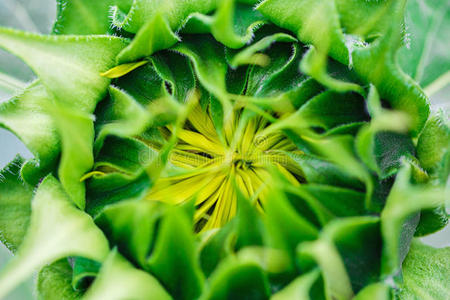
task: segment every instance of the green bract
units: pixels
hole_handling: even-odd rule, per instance
[[[37,291],[39,299],[297,299],[326,300],[450,299],[449,248],[434,249],[414,239],[443,229],[449,220],[445,207],[445,189],[450,169],[450,131],[444,111],[431,116],[427,97],[448,83],[450,60],[443,42],[449,31],[449,7],[447,1],[389,0],[101,0],[58,0],[58,15],[51,35],[45,36],[0,27],[0,46],[25,61],[39,78],[0,106],[0,125],[15,134],[35,156],[29,160],[18,157],[0,173],[0,240],[17,256],[0,271],[0,299],[38,270]],[[0,89],[11,92],[20,84],[13,78],[0,72]]]

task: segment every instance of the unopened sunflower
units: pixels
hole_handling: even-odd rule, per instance
[[[447,1],[360,0],[166,0],[59,0],[58,15],[51,35],[41,35],[0,27],[0,46],[25,61],[38,78],[0,106],[0,125],[15,134],[35,156],[27,161],[19,156],[0,173],[0,240],[16,255],[0,272],[0,299],[38,270],[37,291],[38,299],[333,299],[378,300],[399,299],[449,299],[449,248],[434,248],[421,243],[418,238],[443,229],[449,220],[445,207],[445,186],[448,181],[450,132],[445,112],[431,114],[427,98],[448,83],[449,58],[439,46],[449,22]],[[16,78],[0,73],[0,88],[11,90]]]

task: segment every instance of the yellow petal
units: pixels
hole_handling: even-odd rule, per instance
[[[141,61],[132,63],[128,63],[117,66],[105,72],[100,74],[101,76],[109,78],[118,78],[123,76],[139,67],[148,63],[148,61],[144,60],[145,61]]]
[[[198,102],[193,108],[188,117],[189,122],[193,125],[195,129],[208,138],[213,141],[219,143],[219,138],[213,123],[208,113],[202,109],[202,108]]]

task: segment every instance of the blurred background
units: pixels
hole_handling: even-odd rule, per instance
[[[50,33],[56,13],[56,0],[0,0],[0,26],[10,27],[38,33]],[[19,89],[35,78],[31,71],[22,61],[0,49],[0,81],[7,81],[11,83]],[[32,157],[31,153],[25,147],[15,136],[0,127],[0,170],[19,153],[26,158]],[[4,300],[21,300],[36,299],[33,284],[36,279],[33,278],[23,284],[18,288],[9,296]],[[450,101],[448,96],[450,93],[450,86],[448,85],[443,89],[431,98],[433,112],[442,109],[448,113],[450,112]],[[450,246],[450,228],[448,225],[447,228],[436,234],[431,235],[423,239],[423,241],[436,247]],[[5,247],[0,244],[0,269],[11,259],[11,255]],[[8,100],[17,90],[6,90],[0,88],[0,102]]]

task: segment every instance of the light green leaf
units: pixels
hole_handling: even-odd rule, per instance
[[[0,72],[0,92],[2,92],[6,94],[15,94],[20,91],[26,88],[26,83],[25,83],[20,80],[2,72]]]
[[[450,296],[450,286],[448,280],[450,277],[450,247],[438,249],[423,244],[417,240],[414,240],[409,251],[408,255],[402,265],[403,281],[400,285],[396,295],[398,299],[402,300],[435,299],[448,299]]]
[[[58,170],[58,174],[62,185],[69,196],[72,200],[80,209],[84,210],[85,206],[85,184],[82,180],[83,175],[91,169],[94,163],[93,152],[94,129],[92,116],[88,114],[67,109],[61,106],[48,107],[54,119],[59,133],[62,145],[62,153]]]
[[[111,27],[110,23],[110,7],[117,4],[123,11],[127,11],[131,5],[132,0],[104,0],[100,1],[82,0],[57,0],[57,16],[55,24],[53,26],[53,33],[58,34],[75,34],[79,35],[100,34],[105,34],[109,32]]]
[[[169,0],[162,3],[157,0],[134,0],[130,10],[126,16],[119,16],[116,9],[113,15],[113,25],[132,33],[136,33],[146,24],[148,20],[152,19],[155,15],[160,14],[168,21],[170,28],[176,31],[183,25],[186,19],[190,14],[195,12],[203,14],[204,13],[208,13],[216,7],[216,0],[183,0],[179,1],[175,0]]]
[[[81,299],[83,293],[73,290],[71,282],[72,282],[72,273],[73,271],[67,260],[68,259],[62,259],[50,265],[44,267],[39,273],[37,281],[37,285],[38,299],[43,300],[74,300]]]
[[[55,125],[54,121],[46,109],[48,103],[50,103],[50,97],[44,86],[38,82],[34,82],[20,94],[14,97],[9,101],[0,104],[0,124],[18,136],[21,140],[33,154],[35,158],[26,162],[22,168],[22,175],[27,182],[31,184],[37,184],[39,180],[54,168],[60,151],[60,140]]]
[[[448,2],[427,0],[423,1],[417,0],[412,0],[407,2],[405,16],[405,24],[408,36],[407,43],[398,51],[399,62],[403,70],[423,86],[426,87],[437,81],[445,75],[450,69],[450,60],[448,54],[448,44],[444,37],[450,35],[450,7]]]
[[[32,203],[32,214],[29,229],[14,259],[0,272],[0,297],[5,296],[18,284],[40,268],[59,259],[69,256],[81,256],[102,262],[109,250],[108,242],[101,231],[95,225],[90,216],[79,210],[73,205],[57,180],[49,175],[39,186]]]
[[[136,268],[119,254],[117,250],[113,250],[104,262],[96,279],[91,287],[87,292],[83,299],[88,300],[98,300],[102,299],[119,300],[127,299],[142,300],[148,300],[155,299],[168,300],[172,298],[155,278],[149,274]]]
[[[385,284],[381,283],[375,283],[367,286],[358,293],[354,299],[355,300],[392,300],[390,288]]]
[[[320,274],[319,270],[315,269],[295,279],[280,291],[274,294],[270,299],[273,300],[288,300],[295,299],[310,300],[314,300],[325,299],[324,294],[315,294],[313,299],[311,298],[312,288],[315,283],[318,282]],[[321,287],[315,290],[321,291]]]
[[[46,36],[27,33],[10,29],[0,28],[0,46],[19,57],[27,63],[40,79],[42,83],[56,98],[60,102],[85,112],[93,112],[96,104],[105,94],[110,80],[99,75],[114,66],[116,56],[126,45],[125,39],[109,36]]]
[[[20,157],[16,157],[12,162],[7,165],[4,169],[0,171],[0,211],[2,212],[0,215],[0,240],[11,252],[16,252],[24,237],[29,224],[29,221],[31,213],[31,199],[33,196],[33,187],[22,181],[19,172],[24,160]]]
[[[311,242],[304,242],[299,245],[297,252],[298,262],[302,269],[310,269],[316,265],[320,267],[324,282],[325,295],[327,300],[336,299],[341,300],[348,299],[352,299],[353,293],[350,280],[348,276],[343,262],[336,248],[331,241],[325,238],[321,238]]]
[[[220,137],[222,135],[222,121],[228,120],[231,114],[231,104],[226,89],[226,74],[228,68],[224,54],[225,48],[213,39],[205,35],[192,35],[183,37],[183,43],[178,44],[173,47],[174,50],[188,56],[192,62],[196,74],[198,79],[205,89],[214,96],[214,102],[216,102],[216,111],[212,106],[212,117]]]

